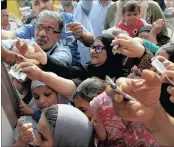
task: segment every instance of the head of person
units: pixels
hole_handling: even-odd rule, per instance
[[[157,56],[158,55],[165,57],[165,58],[174,63],[174,42],[170,42],[172,43],[168,43],[160,47],[161,48],[157,51],[155,55]]]
[[[138,30],[138,31],[136,36],[147,40],[149,39],[149,35],[152,28],[152,26],[144,26],[142,27]]]
[[[9,21],[9,13],[7,9],[3,9],[2,11],[1,9],[1,26],[5,26],[4,27],[8,25]]]
[[[59,14],[59,13],[51,11],[45,10],[39,14],[38,21],[36,22],[35,31],[35,38],[36,42],[43,50],[48,51],[49,51],[54,44],[61,38],[61,33],[63,26],[63,21]]]
[[[109,34],[105,34],[107,33],[101,35],[96,38],[93,44],[90,48],[91,60],[91,64],[96,67],[102,66],[104,64],[108,61],[114,56],[112,52],[113,45],[112,47],[111,45],[113,39],[114,41],[114,36]]]
[[[84,81],[78,86],[73,95],[74,102],[75,106],[76,107],[80,110],[91,120],[93,116],[93,114],[92,110],[90,106],[90,101],[95,97],[103,92],[104,92],[105,88],[105,84],[104,81],[98,78],[94,77],[90,78],[89,78]]]
[[[73,0],[60,0],[61,5],[63,8],[68,7],[72,7],[73,5]]]
[[[140,7],[138,2],[136,1],[129,1],[125,3],[122,10],[123,17],[123,21],[128,25],[132,25],[136,24],[139,18],[140,14]]]
[[[34,12],[36,16],[38,16],[40,12],[41,12],[45,10],[53,11],[54,0],[31,0],[31,5]]]
[[[119,77],[122,75],[123,59],[123,56],[120,54],[113,54],[113,51],[112,53],[113,46],[111,46],[112,40],[114,40],[115,37],[112,35],[106,33],[97,37],[94,42],[92,46],[90,47],[91,63],[88,69],[89,69],[91,75],[89,76],[94,76],[99,77],[103,79],[104,79],[106,75],[110,76],[111,78],[114,77],[118,78]],[[113,66],[118,69],[114,70],[110,67]]]
[[[57,105],[44,109],[38,124],[38,135],[34,141],[35,144],[40,147],[50,147],[54,146],[59,147],[65,146],[74,147],[88,147],[91,138],[92,132],[92,126],[90,122],[86,116],[80,111],[76,108],[72,106],[61,104],[57,104]]]
[[[54,91],[54,90],[50,88],[45,84],[39,81],[32,81],[31,85],[31,89],[34,100],[37,106],[41,109],[52,106],[53,105],[55,105],[59,103],[58,94],[58,93]]]
[[[111,22],[111,26],[116,26],[120,23],[121,19],[121,17],[120,17],[123,13],[122,14],[123,7],[126,3],[130,1],[131,0],[118,0],[117,3],[117,9],[115,13],[115,17],[112,23]],[[148,0],[136,0],[140,6],[140,11],[141,9],[140,14],[140,18],[145,19],[146,19],[147,9],[149,7]]]

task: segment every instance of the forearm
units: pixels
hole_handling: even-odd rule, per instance
[[[8,64],[12,65],[15,64],[16,61],[18,57],[19,56],[15,53],[5,49],[1,46],[1,60],[7,63]]]
[[[74,66],[67,66],[61,63],[55,59],[51,57],[47,56],[47,61],[46,65],[43,65],[42,68],[45,72],[46,71],[52,72],[58,75],[59,76],[70,79],[79,77],[83,79],[85,78],[86,80],[86,76],[87,72],[85,68],[86,67],[80,66],[82,65]]]
[[[13,143],[12,147],[27,147],[27,144],[23,142],[18,138],[14,144]]]
[[[92,45],[94,42],[94,37],[92,33],[88,32],[83,32],[83,34],[79,39],[84,45],[88,47]]]
[[[1,38],[2,40],[11,39],[16,39],[17,38],[14,32],[10,31],[8,31],[2,30],[1,33]]]
[[[174,144],[174,138],[173,134],[174,130],[174,118],[168,115],[162,107],[162,105],[157,111],[156,113],[155,111],[156,115],[155,118],[149,122],[146,122],[145,125],[150,131],[151,133],[155,138],[159,145],[164,146],[173,146]]]
[[[66,96],[72,96],[73,93],[76,87],[75,83],[71,80],[66,79],[58,76],[53,73],[48,72],[44,72],[44,70],[41,75],[39,80],[43,82],[51,88],[60,94]]]
[[[155,44],[157,44],[157,34],[153,32],[150,32],[149,37],[149,41],[150,41]]]

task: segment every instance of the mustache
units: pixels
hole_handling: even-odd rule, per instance
[[[36,38],[36,41],[41,42],[47,42],[47,41],[46,37],[40,37],[40,36]]]

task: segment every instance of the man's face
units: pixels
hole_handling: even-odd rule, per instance
[[[39,15],[40,12],[44,10],[48,10],[53,11],[53,8],[54,0],[32,0],[31,2],[33,11],[34,11],[36,15]]]
[[[8,25],[8,15],[9,15],[7,10],[5,9],[6,10],[1,10],[1,21],[2,25],[1,23],[2,26]]]
[[[37,44],[45,51],[49,51],[54,44],[60,39],[61,35],[59,32],[59,25],[58,23],[54,18],[50,17],[44,17],[46,18],[42,17],[44,18],[40,18],[37,23],[35,29],[35,39]]]

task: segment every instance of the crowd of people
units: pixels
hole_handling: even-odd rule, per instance
[[[22,81],[12,77],[12,81],[17,90],[21,100],[22,106],[20,109],[20,118],[14,130],[14,140],[13,147],[25,146],[35,146],[44,147],[48,146],[67,147],[131,147],[174,146],[174,70],[174,42],[168,35],[164,14],[158,3],[152,0],[118,0],[114,2],[110,0],[99,0],[95,1],[87,0],[81,0],[78,2],[71,0],[60,0],[61,7],[58,12],[53,11],[54,0],[31,0],[31,6],[35,14],[33,17],[27,19],[27,23],[18,28],[9,23],[7,10],[1,10],[2,17],[1,46],[1,60],[7,64],[9,70],[15,68],[14,72],[27,73],[27,78]],[[151,65],[155,60],[162,64],[164,68],[163,72]],[[106,80],[106,76],[110,76],[111,83]]]

